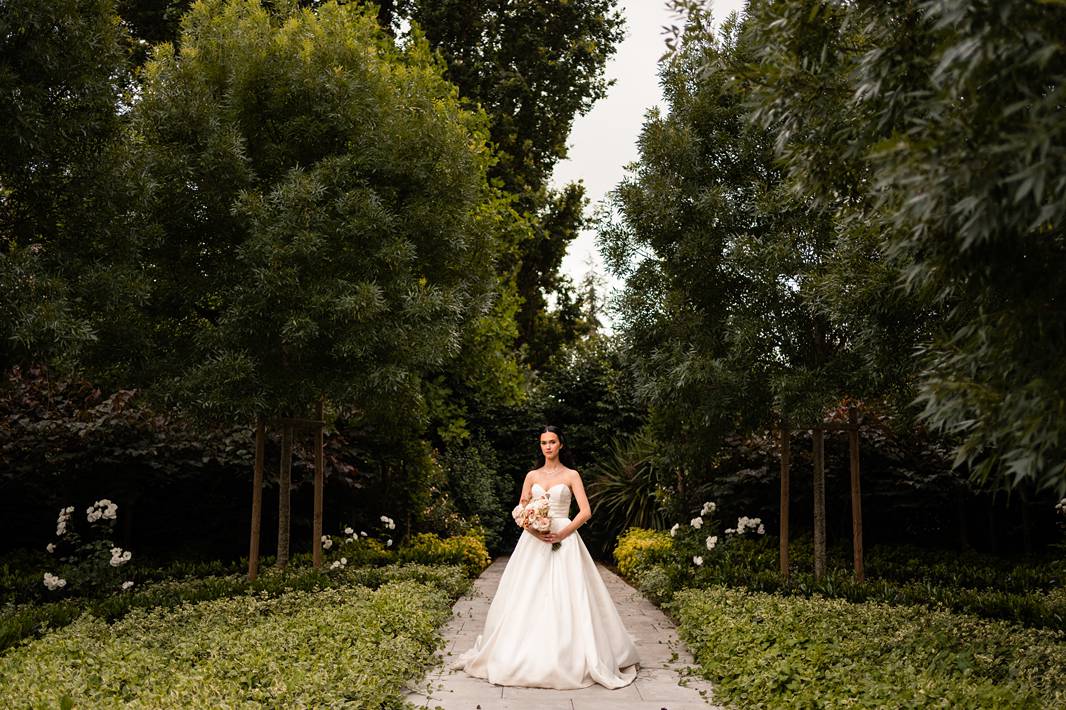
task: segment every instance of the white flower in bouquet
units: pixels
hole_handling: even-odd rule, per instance
[[[690,526],[696,529],[702,528],[703,522],[702,517],[695,517],[690,522]]]
[[[694,556],[693,559],[693,563],[697,566],[702,566],[703,564],[703,560],[702,556]]]
[[[534,498],[524,505],[519,505],[512,511],[512,515],[519,526],[525,529],[543,533],[549,531],[551,527],[550,508],[550,493],[546,493]],[[557,550],[560,543],[552,543],[552,549]]]
[[[713,550],[716,545],[718,540],[717,536],[710,536],[706,538],[706,546],[708,550]]]
[[[66,580],[47,572],[45,572],[43,576],[43,584],[51,591],[65,587],[66,583]]]
[[[550,530],[551,521],[549,515],[550,504],[549,493],[545,493],[533,499],[525,506],[523,527],[532,529],[539,532],[545,532]]]
[[[669,532],[671,537],[675,537],[680,525],[679,523],[675,523],[671,528]]]

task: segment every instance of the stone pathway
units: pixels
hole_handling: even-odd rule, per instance
[[[499,686],[448,668],[450,659],[471,647],[483,628],[488,609],[507,561],[505,557],[496,560],[476,581],[471,591],[454,604],[452,617],[442,630],[445,640],[440,664],[408,691],[407,700],[420,707],[455,710],[709,710],[712,695],[710,683],[689,673],[694,659],[679,639],[673,623],[649,601],[605,567],[598,567],[627,628],[635,640],[641,662],[637,678],[631,685],[612,691],[598,685],[576,690],[561,690]]]

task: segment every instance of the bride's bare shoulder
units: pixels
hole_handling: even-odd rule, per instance
[[[577,470],[573,469],[566,469],[566,476],[571,480],[580,480],[581,478],[580,474]]]

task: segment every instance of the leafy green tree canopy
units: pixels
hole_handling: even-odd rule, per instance
[[[919,332],[916,368],[922,418],[957,441],[957,463],[969,466],[979,480],[998,480],[1013,486],[1025,481],[1066,492],[1066,308],[1066,245],[1061,226],[1066,210],[1066,164],[1062,148],[1066,122],[1061,109],[1066,63],[1063,47],[1066,10],[1062,3],[1019,0],[953,0],[946,2],[837,2],[794,0],[787,2],[751,2],[750,11],[762,78],[751,97],[757,118],[774,130],[781,157],[795,190],[820,204],[850,196],[844,217],[858,218],[880,234],[880,248],[898,274],[898,285],[927,303],[928,333]],[[889,332],[885,322],[871,337]]]
[[[484,116],[461,109],[454,87],[444,79],[425,41],[416,36],[399,49],[366,8],[326,2],[315,10],[269,11],[255,1],[198,2],[183,19],[180,44],[158,46],[145,69],[145,83],[132,118],[137,166],[150,188],[144,206],[145,241],[142,259],[154,287],[143,308],[146,325],[133,368],[142,379],[214,416],[304,412],[321,395],[373,415],[407,417],[416,412],[421,374],[455,355],[463,324],[488,308],[495,285],[493,262],[499,205],[485,178],[490,162]]]
[[[123,201],[115,196],[114,170],[123,162],[114,152],[121,130],[120,104],[130,85],[126,64],[126,38],[112,0],[37,2],[30,0],[11,0],[0,7],[0,367],[46,355],[58,361],[93,340],[95,315],[110,284],[124,280],[99,262],[107,257],[111,221]]]
[[[775,160],[773,133],[750,122],[746,102],[750,86],[741,73],[755,51],[742,25],[728,22],[720,38],[703,32],[690,33],[680,51],[662,67],[662,81],[670,112],[651,114],[640,137],[641,158],[631,175],[613,193],[615,213],[603,224],[599,240],[610,267],[627,281],[619,306],[623,332],[642,398],[651,405],[654,426],[677,464],[703,468],[728,434],[766,426],[776,417],[807,424],[820,421],[827,408],[847,395],[861,395],[876,390],[855,347],[854,329],[822,308],[822,295],[848,244],[836,237],[830,215],[791,194]]]

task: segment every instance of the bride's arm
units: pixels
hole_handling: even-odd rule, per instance
[[[591,518],[591,508],[579,473],[574,471],[569,482],[574,497],[577,501],[579,508],[579,512],[566,527],[551,536],[551,542],[562,541]]]
[[[527,504],[532,498],[531,491],[534,475],[534,471],[529,471],[525,478],[520,498],[520,504],[523,505]]]

